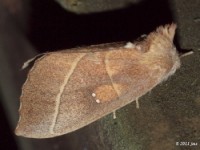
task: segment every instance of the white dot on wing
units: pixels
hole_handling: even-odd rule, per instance
[[[100,100],[98,99],[95,100],[97,101],[95,102],[100,103]]]
[[[92,93],[92,97],[96,97],[96,94],[94,93]]]

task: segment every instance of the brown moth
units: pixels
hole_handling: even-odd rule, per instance
[[[128,104],[142,96],[171,75],[175,73],[176,69],[180,67],[180,60],[173,42],[176,26],[175,24],[158,27],[155,32],[150,33],[143,41],[133,43],[129,42],[125,44],[124,43],[104,44],[94,46],[84,47],[61,51],[47,53],[35,61],[35,64],[29,72],[28,77],[22,88],[22,93],[20,98],[21,102],[19,111],[20,115],[19,121],[16,130],[16,134],[20,136],[35,138],[47,138],[62,135],[76,130],[83,127],[112,112]]]

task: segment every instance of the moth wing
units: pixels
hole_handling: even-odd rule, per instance
[[[27,137],[38,138],[47,138],[61,135],[78,129],[85,126],[123,106],[129,103],[150,89],[144,89],[143,84],[145,84],[151,88],[152,88],[149,82],[148,77],[149,68],[143,64],[140,64],[140,59],[142,59],[142,53],[136,49],[128,49],[122,48],[118,50],[104,51],[95,51],[91,53],[58,53],[60,52],[50,53],[45,55],[36,61],[34,66],[30,71],[26,82],[23,87],[21,98],[20,116],[20,120],[16,129],[16,134]]]
[[[89,124],[94,121],[129,103],[139,97],[143,95],[174,72],[180,66],[180,62],[178,55],[173,47],[172,42],[176,26],[174,24],[163,27],[160,27],[154,32],[150,34],[141,46],[138,48],[130,44],[123,47],[118,46],[114,49],[111,47],[104,51],[98,51],[102,47],[105,49],[104,45],[91,47],[92,51],[91,51],[86,48],[86,51],[70,52],[61,51],[47,54],[36,61],[34,66],[30,71],[27,80],[24,85],[21,96],[20,117],[16,130],[16,134],[27,137],[38,138],[46,138],[60,135],[74,131]]]

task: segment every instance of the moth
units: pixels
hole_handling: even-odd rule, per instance
[[[177,70],[180,66],[180,59],[173,42],[176,26],[175,24],[170,24],[158,27],[155,31],[146,36],[142,41],[123,43],[104,44],[86,47],[82,47],[66,50],[46,53],[41,57],[36,60],[31,70],[29,71],[27,79],[23,86],[20,99],[19,118],[18,124],[15,131],[16,135],[32,138],[49,138],[65,134],[81,128],[97,120],[138,99],[160,83],[165,80]]]

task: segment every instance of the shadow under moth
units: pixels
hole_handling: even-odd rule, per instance
[[[19,118],[15,133],[20,136],[35,138],[49,138],[65,134],[79,129],[128,104],[142,96],[171,75],[180,67],[180,59],[173,42],[176,27],[175,23],[158,27],[155,31],[146,36],[142,41],[123,43],[104,44],[86,47],[77,48],[54,52],[46,53],[41,57],[36,60],[32,68],[29,72],[27,79],[23,86],[20,99]]]

